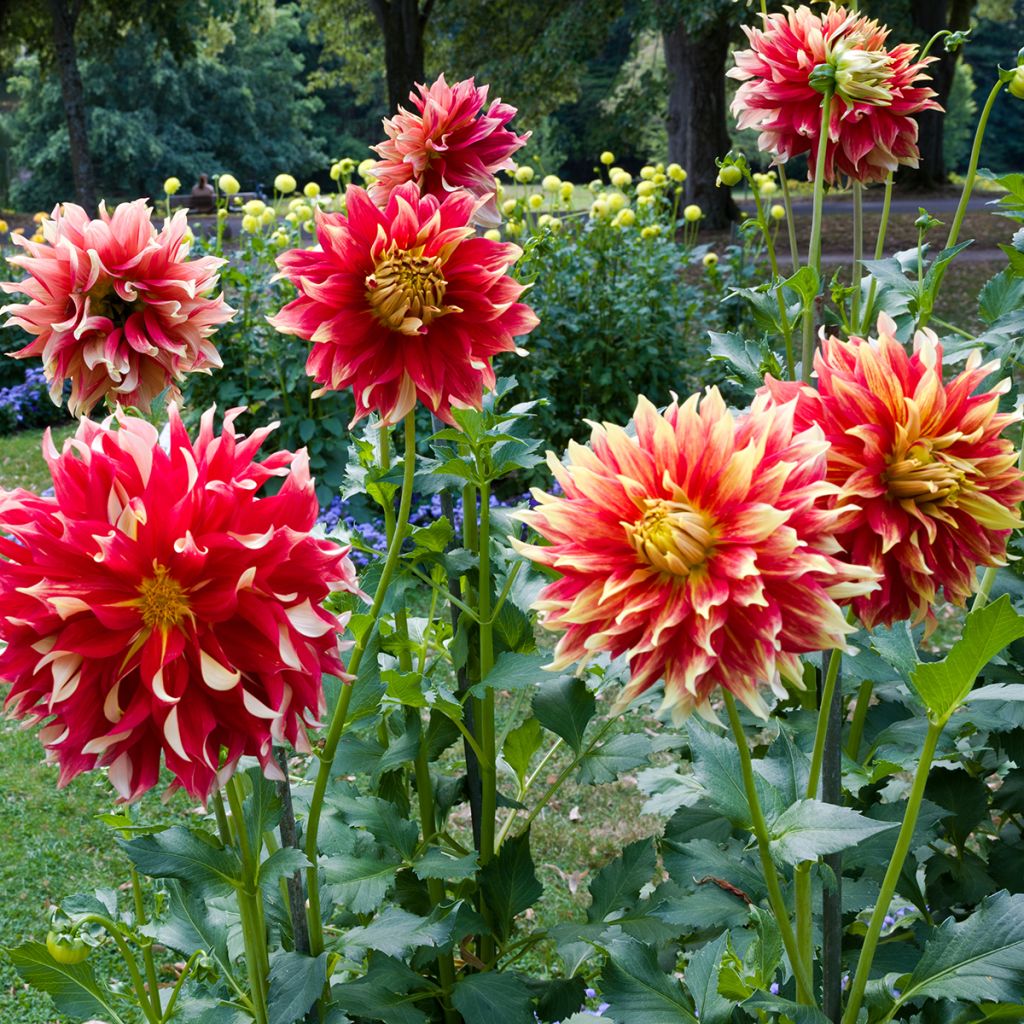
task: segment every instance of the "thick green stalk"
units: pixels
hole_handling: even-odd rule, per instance
[[[812,222],[808,253],[807,264],[819,279],[821,270],[821,238],[826,158],[830,129],[832,95],[829,91],[823,96],[820,134],[816,160],[812,212]],[[815,309],[818,295],[808,303],[803,314],[802,378],[805,383],[810,382],[812,372],[815,343]]]
[[[973,143],[967,173],[958,207],[944,248],[948,249],[955,245],[958,239],[967,210],[976,179],[981,146],[990,114],[996,100],[1004,85],[1001,80],[997,80],[989,94],[980,116]],[[935,289],[937,291],[945,272],[945,267],[941,267],[936,270]],[[923,316],[918,327],[923,327],[927,325],[928,316]]]
[[[885,240],[889,221],[894,181],[893,173],[889,172],[886,178],[883,205],[874,254],[874,259],[879,260],[883,257]],[[861,327],[861,333],[866,334],[870,327],[870,319],[877,291],[877,279],[872,276],[867,297],[864,308],[864,318]]]
[[[815,1005],[808,965],[804,963],[796,939],[782,892],[777,871],[771,856],[768,830],[759,801],[748,743],[740,721],[734,698],[726,689],[723,694],[741,763],[741,768],[745,790],[751,814],[753,832],[755,836],[770,903],[779,928],[780,934],[795,978],[800,1001],[807,1005]]]
[[[481,713],[477,721],[478,739],[482,755],[480,762],[482,790],[481,806],[480,857],[481,866],[486,866],[494,857],[497,805],[497,785],[495,703],[493,688],[486,688],[480,704]],[[480,679],[484,682],[494,663],[493,644],[493,623],[491,611],[490,512],[490,483],[483,483],[480,488],[479,551],[479,591],[478,595],[480,651]],[[489,964],[494,956],[493,939],[487,935],[482,944],[482,959]]]
[[[254,1015],[258,1024],[267,1024],[268,972],[266,931],[262,924],[261,895],[258,884],[258,852],[251,848],[244,815],[242,795],[237,774],[231,778],[225,787],[234,827],[234,835],[242,862],[243,882],[236,890],[244,943],[246,964],[249,976]]]
[[[853,196],[853,261],[851,307],[850,321],[851,329],[857,322],[858,318],[861,287],[864,232],[863,201],[863,187],[861,183],[855,181],[852,186]]]
[[[846,746],[846,753],[852,760],[858,760],[868,709],[870,705],[874,683],[870,680],[866,680],[861,683],[857,693],[853,716]]]
[[[305,851],[311,866],[307,870],[308,917],[311,955],[318,956],[324,949],[323,928],[321,919],[317,854],[318,833],[324,797],[330,777],[330,772],[345,725],[353,687],[351,683],[344,686],[330,722],[323,748],[306,825]],[[390,582],[398,563],[411,507],[415,461],[415,415],[411,411],[404,420],[405,441],[403,482],[396,526],[369,614],[370,619],[353,651],[347,670],[351,676],[357,677],[360,664],[377,624]]]
[[[816,729],[809,775],[805,795],[805,799],[816,799],[821,773],[827,729],[828,717],[827,710],[831,707],[841,663],[841,652],[834,648],[831,653],[821,694],[819,715]]]
[[[868,927],[851,987],[849,999],[842,1024],[855,1024],[863,999],[879,937],[901,872],[910,848],[936,746],[945,723],[930,722],[918,765],[894,852],[884,877]]]
[[[833,701],[841,662],[841,651],[832,649],[822,689],[810,768],[805,794],[805,799],[813,799],[817,797],[822,768],[829,717],[828,713]],[[804,963],[811,964],[814,960],[811,861],[799,863],[794,872],[795,905],[797,940]]]

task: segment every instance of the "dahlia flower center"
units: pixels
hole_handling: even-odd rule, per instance
[[[91,316],[105,317],[117,325],[124,324],[136,307],[136,303],[128,302],[121,298],[113,288],[113,283],[109,280],[102,280],[86,293],[89,301],[89,311]]]
[[[426,327],[436,318],[456,309],[442,305],[447,283],[442,271],[441,257],[420,255],[413,252],[393,249],[377,261],[373,273],[366,278],[366,295],[374,314],[383,325],[391,330],[411,335],[425,333]]]
[[[897,501],[911,501],[921,505],[955,500],[964,484],[965,473],[945,459],[942,455],[932,451],[929,445],[919,442],[909,448],[903,456],[893,458],[884,473],[884,478],[890,499]]]
[[[891,76],[891,60],[886,50],[866,50],[851,41],[839,44],[832,53],[830,63],[834,70],[834,80],[837,93],[849,102],[863,102],[878,106],[889,106],[892,101]]]
[[[151,629],[157,628],[164,630],[178,625],[189,613],[189,605],[183,588],[169,573],[168,568],[154,563],[154,575],[142,581],[138,588],[139,596],[139,605],[144,625]]]
[[[657,499],[646,499],[642,517],[632,524],[623,524],[630,542],[640,557],[654,568],[684,578],[705,563],[710,553],[713,542],[712,528],[707,517],[684,501]]]

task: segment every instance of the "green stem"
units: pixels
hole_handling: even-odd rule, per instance
[[[910,848],[932,761],[944,723],[930,722],[894,852],[882,882],[880,891],[867,930],[850,991],[849,999],[842,1024],[855,1024],[863,999],[879,937],[901,872]]]
[[[115,942],[129,972],[139,1007],[148,1022],[159,1024],[160,1020],[159,1008],[155,1010],[147,994],[144,982],[136,961],[118,924],[105,916],[96,914],[87,914],[80,919],[81,923],[94,923],[103,928]]]
[[[770,902],[795,979],[800,1001],[807,1005],[814,1005],[813,991],[807,968],[801,956],[782,892],[777,871],[771,856],[767,827],[758,798],[751,757],[747,741],[732,694],[723,689],[725,703],[740,758],[744,786],[751,814],[753,832],[757,841],[758,850]]]
[[[378,461],[382,472],[386,474],[390,467],[390,431],[382,427],[379,431],[378,442]],[[385,537],[389,546],[394,535],[395,523],[395,510],[391,501],[386,501],[383,506],[383,512],[385,528]]]
[[[181,972],[171,991],[168,999],[167,1006],[163,1010],[161,1018],[161,1024],[164,1024],[172,1018],[173,1012],[183,984],[199,958],[204,955],[204,951],[198,950],[192,954],[192,955]]]
[[[949,29],[936,32],[929,40],[917,58],[917,62],[921,62],[925,60],[933,46],[939,39],[952,34]]]
[[[980,116],[972,147],[967,173],[958,207],[945,246],[946,250],[953,247],[957,242],[968,207],[976,179],[981,146],[991,111],[999,94],[1003,88],[1003,82],[998,80],[990,91]],[[936,269],[936,277],[934,287],[937,292],[945,272],[945,265]],[[928,316],[923,316],[919,326],[923,327],[927,325]]]
[[[827,709],[831,707],[841,663],[841,652],[837,649],[832,649],[821,694],[819,715],[816,729],[808,780],[805,795],[806,799],[816,799],[823,760],[828,718]]]
[[[780,164],[778,168],[779,177],[786,214],[788,240],[791,254],[792,272],[794,273],[799,269],[800,263],[799,249],[797,239],[795,221],[788,181],[784,166]]]
[[[858,319],[861,287],[864,233],[863,196],[863,187],[861,183],[855,181],[852,186],[853,194],[853,269],[850,323],[851,329]]]
[[[267,1008],[269,967],[266,930],[263,920],[261,893],[258,885],[259,849],[252,848],[244,815],[242,790],[239,777],[235,774],[228,782],[225,789],[230,809],[234,835],[239,850],[243,874],[242,884],[236,888],[237,901],[239,909],[254,1013],[258,1024],[268,1024]]]
[[[867,715],[871,700],[874,683],[870,680],[864,680],[858,689],[852,722],[847,742],[846,753],[852,760],[859,760],[860,749]]]
[[[807,264],[814,272],[815,278],[819,283],[815,298],[806,305],[803,314],[802,378],[805,383],[810,382],[812,372],[815,343],[814,331],[815,321],[815,307],[820,289],[822,212],[825,183],[824,179],[827,149],[829,139],[832,96],[830,92],[823,96],[821,124],[816,160],[812,212],[812,222],[808,253]]]
[[[150,997],[158,1016],[162,1014],[159,992],[159,984],[152,949],[152,941],[146,941],[141,947],[147,980],[149,985]],[[144,926],[148,921],[144,903],[140,877],[133,865],[131,869],[131,877],[136,923]]]
[[[481,751],[480,766],[482,788],[480,842],[480,865],[484,868],[494,857],[497,804],[497,786],[495,700],[493,688],[487,687],[480,703],[480,715],[476,722]],[[480,656],[480,680],[485,681],[494,663],[493,642],[493,624],[491,612],[490,507],[490,483],[485,481],[480,487],[479,550],[479,591],[478,595]],[[491,963],[494,958],[493,937],[485,936],[481,947],[484,963]]]
[[[893,175],[891,171],[886,177],[883,205],[874,254],[874,260],[880,260],[884,253],[884,247],[890,214],[893,189]],[[863,312],[863,321],[860,328],[861,335],[868,333],[877,290],[877,279],[872,275]],[[856,323],[852,327],[856,329]]]
[[[411,411],[404,419],[405,447],[403,481],[395,533],[389,548],[369,614],[370,619],[353,651],[347,670],[354,682],[344,686],[334,711],[320,757],[320,762],[307,818],[305,851],[311,866],[307,870],[310,946],[311,955],[317,957],[324,950],[323,927],[321,919],[317,851],[318,834],[324,799],[335,755],[345,725],[355,679],[362,659],[375,630],[388,589],[398,563],[411,507],[415,461],[415,414]]]
[[[563,742],[559,737],[541,760],[524,784],[520,795],[520,799],[528,793],[533,783]],[[496,850],[500,848],[516,819],[518,811],[512,808],[505,822],[496,839]]]

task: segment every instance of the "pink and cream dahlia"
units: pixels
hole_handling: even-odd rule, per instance
[[[13,355],[19,358],[41,356],[53,400],[60,405],[64,382],[71,380],[70,412],[77,416],[86,414],[104,398],[148,411],[153,398],[169,387],[172,400],[181,396],[176,385],[188,372],[209,370],[223,365],[209,336],[235,312],[214,292],[223,260],[210,256],[188,261],[183,237],[187,229],[186,212],[181,210],[158,232],[151,221],[152,211],[143,199],[118,205],[111,215],[101,203],[99,219],[91,220],[81,206],[60,204],[42,226],[45,241],[37,243],[19,235],[14,238],[27,252],[9,260],[29,273],[24,281],[0,283],[5,291],[27,294],[29,302],[7,306],[2,310],[11,314],[8,325],[17,325],[35,337],[31,343]]]
[[[827,443],[817,428],[794,430],[795,403],[774,407],[766,396],[758,397],[749,413],[736,419],[714,388],[700,401],[697,395],[660,413],[642,397],[634,414],[635,436],[614,425],[594,426],[589,447],[571,444],[565,467],[549,455],[549,463],[564,497],[535,492],[539,507],[521,515],[548,543],[516,545],[529,558],[562,574],[544,589],[535,605],[547,629],[562,631],[551,668],[562,669],[602,651],[628,657],[631,675],[622,703],[664,679],[665,703],[677,718],[706,705],[717,686],[727,689],[761,715],[768,711],[757,687],[765,683],[778,691],[782,679],[801,685],[800,653],[843,647],[850,627],[836,601],[868,593],[876,587],[872,570],[838,560],[832,531],[840,514],[822,507],[836,489],[825,481]]]
[[[156,784],[162,755],[177,784],[203,800],[233,769],[241,755],[257,757],[268,775],[279,774],[272,744],[289,742],[308,751],[307,727],[316,727],[324,708],[322,673],[345,677],[338,638],[345,623],[320,607],[330,590],[359,591],[347,550],[310,536],[318,508],[305,452],[278,452],[257,463],[254,458],[270,427],[239,437],[231,424],[240,409],[227,413],[221,435],[213,435],[213,409],[206,413],[193,444],[172,405],[168,449],[159,446],[157,430],[146,421],[119,413],[101,424],[86,420],[58,454],[47,433],[43,447],[53,480],[54,497],[0,490],[0,679],[11,684],[5,707],[17,717],[45,724],[39,734],[50,758],[59,764],[61,785],[82,772],[103,765],[122,799],[133,800]],[[276,495],[259,494],[271,477],[283,478]]]
[[[387,139],[372,149],[381,157],[370,172],[376,180],[369,190],[372,199],[382,207],[386,206],[393,190],[400,185],[413,181],[422,192],[442,199],[451,192],[463,189],[486,202],[474,212],[477,222],[491,226],[500,223],[494,197],[496,172],[514,167],[511,155],[527,143],[530,133],[518,136],[506,127],[516,113],[516,108],[496,100],[485,110],[488,86],[477,88],[472,78],[448,86],[443,74],[431,86],[419,85],[409,96],[415,112],[400,107],[395,117],[383,121]]]
[[[364,190],[351,185],[346,192],[347,214],[320,214],[317,223],[318,248],[290,251],[277,258],[281,274],[293,282],[300,294],[270,320],[278,330],[313,341],[306,370],[327,391],[353,387],[357,419],[377,410],[385,424],[397,423],[421,401],[435,414],[451,424],[451,406],[481,407],[483,389],[496,383],[490,359],[499,352],[517,351],[514,338],[529,333],[539,321],[529,307],[517,301],[525,288],[505,273],[521,254],[519,247],[474,236],[471,218],[480,201],[463,191],[440,200],[432,195],[421,196],[414,183],[395,187],[384,210],[377,209]]]
[[[866,626],[887,625],[910,618],[934,625],[932,607],[941,588],[947,601],[961,606],[974,589],[977,567],[1003,565],[1010,531],[1023,525],[1018,512],[1024,489],[1013,444],[1001,434],[1019,415],[998,412],[999,399],[1009,388],[1008,380],[979,393],[981,383],[999,367],[995,362],[983,366],[976,350],[969,358],[965,369],[948,382],[943,381],[942,348],[931,330],[917,332],[912,356],[896,338],[894,321],[882,314],[877,321],[878,339],[826,339],[815,360],[818,388],[768,378],[765,391],[787,408],[797,399],[797,427],[819,424],[829,442],[828,479],[838,490],[833,503],[842,516],[834,533],[847,558],[877,570],[882,587],[853,601],[854,610]]]
[[[735,54],[736,66],[727,73],[742,82],[731,105],[739,128],[759,130],[759,149],[772,153],[780,164],[799,154],[810,153],[810,177],[814,172],[814,159],[821,131],[822,94],[811,83],[812,72],[823,65],[829,68],[835,91],[831,108],[829,139],[826,151],[825,180],[832,184],[840,174],[860,182],[882,181],[900,165],[918,166],[916,113],[939,108],[932,90],[917,83],[926,78],[925,67],[933,58],[915,62],[918,46],[901,44],[886,50],[887,28],[832,4],[821,15],[804,6],[769,15],[761,28],[743,26],[751,48]]]

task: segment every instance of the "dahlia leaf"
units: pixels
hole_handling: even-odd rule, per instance
[[[397,960],[382,954],[373,953],[370,958],[368,972],[362,977],[335,987],[332,991],[332,999],[335,1005],[351,1015],[389,1024],[426,1024],[427,1016],[413,1004],[417,994],[428,988],[430,983]]]
[[[530,988],[537,1000],[536,1011],[537,1017],[544,1022],[561,1022],[567,1024],[579,1007],[583,1006],[587,997],[587,985],[582,977],[576,976],[567,978],[556,978],[542,981],[538,979],[529,979]],[[595,1024],[594,1016],[590,1014],[584,1016],[581,1024]]]
[[[901,676],[908,681],[920,663],[909,625],[906,621],[901,621],[891,627],[877,626],[872,633],[870,639],[871,646],[878,655]]]
[[[987,325],[991,326],[1002,317],[1010,313],[1018,312],[1024,304],[1024,280],[1013,276],[1004,269],[992,277],[982,288],[978,296],[978,315]]]
[[[755,929],[755,938],[744,956],[745,965],[761,987],[769,987],[782,960],[784,950],[778,923],[772,914],[752,904],[749,910]]]
[[[616,1019],[627,1021],[642,1021],[646,1024],[699,1024],[693,1012],[692,1002],[678,981],[664,972],[658,964],[655,949],[629,938],[618,938],[608,946],[608,960],[601,975],[600,991],[603,997],[610,1003]]]
[[[260,864],[258,872],[258,881],[260,886],[272,894],[276,891],[280,879],[289,876],[302,869],[310,866],[309,860],[302,851],[293,847],[282,847],[271,854]]]
[[[519,783],[521,795],[532,757],[541,746],[543,736],[541,723],[535,718],[531,717],[509,732],[503,745],[502,752],[505,761],[515,774]]]
[[[277,789],[277,784],[266,778],[259,767],[254,767],[244,773],[249,780],[250,790],[243,803],[243,813],[249,835],[250,846],[254,849],[258,849],[262,834],[275,829],[281,820],[282,804]]]
[[[71,1017],[84,1018],[109,1015],[113,1022],[124,1023],[108,1000],[110,993],[101,988],[89,963],[60,964],[50,955],[44,943],[28,942],[5,951],[21,978],[32,987],[49,994],[58,1010]]]
[[[173,878],[202,889],[225,891],[242,883],[241,865],[233,849],[217,846],[212,838],[207,839],[182,826],[175,826],[159,834],[141,837],[130,841],[118,840],[137,869],[145,875],[158,878]]]
[[[353,928],[346,932],[343,939],[346,954],[359,960],[368,948],[401,959],[413,949],[422,946],[436,947],[448,941],[454,921],[450,913],[440,919],[434,916],[420,917],[396,906],[388,906],[370,924]]]
[[[581,785],[596,785],[612,782],[622,774],[647,764],[652,750],[651,738],[642,733],[625,733],[614,736],[608,740],[588,748],[581,758],[577,780]]]
[[[167,913],[144,929],[145,933],[161,944],[178,951],[187,957],[197,950],[205,950],[216,960],[222,971],[230,973],[230,962],[228,956],[228,926],[224,912],[213,908],[205,901],[175,881],[168,881],[166,885],[168,896]]]
[[[380,797],[343,793],[328,795],[327,803],[348,825],[366,829],[380,843],[393,849],[405,858],[411,858],[418,844],[419,831],[415,822],[406,818],[395,804]]]
[[[526,689],[543,679],[545,684],[542,693],[559,683],[564,677],[549,682],[550,676],[545,675],[543,668],[551,655],[537,652],[533,653],[521,653],[506,651],[501,653],[485,679],[471,687],[468,692],[475,697],[483,697],[488,689],[516,691]]]
[[[724,333],[708,331],[711,342],[709,353],[710,359],[720,362],[726,362],[734,369],[733,378],[742,385],[753,388],[759,387],[763,384],[764,374],[762,370],[763,360],[763,349],[759,343],[745,340],[737,333]]]
[[[801,800],[789,807],[769,823],[772,851],[781,860],[790,864],[796,864],[851,847],[878,833],[896,827],[893,823],[874,822],[853,810],[815,800]]]
[[[277,950],[271,954],[269,981],[268,1024],[291,1024],[302,1019],[313,1005],[322,990],[326,979],[327,957],[326,952],[315,958],[296,952]]]
[[[940,661],[920,664],[911,675],[911,681],[917,694],[935,719],[945,721],[969,695],[977,677],[987,664],[1009,644],[1024,636],[1024,618],[1013,609],[1006,594],[997,600],[967,615],[962,636],[954,645],[946,657]]]
[[[1019,1001],[1024,998],[1024,894],[1010,895],[1004,890],[985,899],[971,916],[960,922],[949,916],[935,931],[914,971],[901,988],[900,1003],[927,998],[969,1001]]]
[[[500,940],[504,941],[512,934],[515,917],[533,905],[542,895],[543,887],[537,878],[533,859],[530,850],[530,832],[528,831],[506,840],[493,860],[480,871],[480,888],[493,919],[495,932]]]
[[[719,969],[728,939],[728,932],[723,932],[718,938],[701,946],[688,961],[684,978],[686,987],[695,1001],[695,1016],[704,1024],[728,1024],[732,1020],[734,1004],[719,994],[718,987]]]
[[[533,710],[536,717],[545,728],[559,736],[579,755],[582,748],[585,732],[588,724],[596,712],[596,700],[582,679],[570,676],[562,676],[544,684],[533,699]],[[539,665],[544,659],[541,654],[533,655],[505,655],[506,658],[531,659],[532,664]],[[491,687],[495,670],[491,671],[485,684]],[[536,674],[531,679],[536,680]]]
[[[455,986],[452,996],[453,1006],[461,1015],[466,1024],[534,1024],[535,1019],[532,1009],[529,991],[515,972],[488,971],[483,973],[464,975]]]
[[[460,857],[452,857],[436,847],[430,847],[423,856],[414,862],[412,869],[418,878],[423,879],[431,878],[458,881],[473,877],[479,867],[476,853],[472,852]]]
[[[341,842],[348,845],[344,852],[328,857],[323,863],[324,876],[335,892],[336,901],[354,914],[371,913],[378,908],[390,889],[404,860],[369,840],[365,833],[350,832],[340,834],[347,838]]]
[[[793,1024],[829,1024],[828,1018],[819,1010],[814,1007],[801,1005],[789,1000],[764,992],[758,992],[742,1003],[742,1007],[761,1013],[765,1011],[781,1014]]]
[[[593,901],[587,911],[588,922],[602,921],[612,912],[635,904],[639,891],[653,879],[657,869],[657,858],[653,840],[645,839],[627,845],[619,856],[601,869],[588,886]]]

